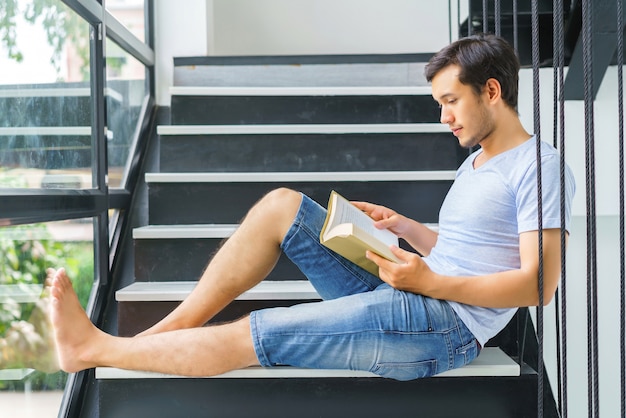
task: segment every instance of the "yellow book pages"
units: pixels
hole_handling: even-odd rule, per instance
[[[393,254],[389,248],[390,245],[398,245],[398,237],[389,231],[376,229],[373,220],[336,192],[332,191],[329,200],[328,213],[320,235],[320,242],[324,245],[342,256],[378,276],[378,267],[364,256],[367,249],[385,258],[395,262],[400,262]]]

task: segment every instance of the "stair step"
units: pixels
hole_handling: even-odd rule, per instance
[[[136,282],[116,292],[116,299],[118,302],[151,301],[181,301],[185,299],[197,284],[197,281],[179,281],[175,282]],[[320,296],[309,282],[305,280],[283,281],[269,281],[265,280],[235,299],[238,300],[319,300]]]
[[[216,238],[223,239],[231,236],[234,231],[238,228],[239,224],[215,224],[211,225],[203,224],[195,225],[180,225],[176,226],[166,225],[151,225],[133,229],[133,239],[183,239],[202,238],[200,239]]]
[[[307,378],[380,378],[373,373],[361,371],[341,370],[307,369],[282,366],[273,368],[253,367],[229,372],[209,378],[258,379]],[[466,366],[441,373],[435,377],[469,377],[520,376],[520,366],[498,347],[485,347],[474,361]],[[96,379],[137,379],[186,378],[178,376],[149,372],[132,371],[114,368],[96,368]]]
[[[182,57],[174,58],[174,84],[180,86],[252,86],[256,87],[299,86],[393,86],[428,85],[424,75],[425,63],[433,54],[385,54],[381,55],[280,56],[272,56]]]
[[[297,97],[306,96],[319,96],[323,97],[332,96],[427,96],[432,100],[431,96],[432,90],[430,86],[370,87],[288,87],[199,87],[195,86],[191,87],[172,86],[169,93],[173,96],[237,96],[246,97],[250,96],[273,97],[278,97],[293,96]]]
[[[169,282],[136,282],[116,292],[116,297],[118,309],[118,336],[132,336],[150,327],[166,316],[182,302],[196,285],[198,281],[171,281]],[[299,303],[315,301],[319,301],[320,297],[310,284],[300,273],[301,280],[275,281],[266,280],[237,298],[212,319],[212,322],[223,322],[232,321],[250,313],[252,311],[270,307],[287,307]]]
[[[276,88],[249,87],[171,87],[171,124],[176,125],[208,125],[273,124],[341,124],[420,123],[438,123],[440,118],[439,108],[432,99],[429,87],[347,87],[317,88],[290,87]]]
[[[525,368],[520,376],[441,378],[424,379],[402,382],[379,378],[203,379],[180,379],[164,378],[142,379],[102,379],[98,381],[99,417],[106,418],[167,417],[182,416],[191,418],[212,416],[217,417],[247,417],[270,418],[290,416],[305,418],[334,417],[382,417],[391,416],[395,418],[479,416],[485,418],[518,418],[537,417],[537,376]],[[558,414],[545,414],[551,418]]]
[[[160,169],[164,172],[300,172],[369,171],[456,170],[468,154],[466,149],[460,147],[457,140],[443,124],[383,124],[373,125],[349,124],[345,125],[241,125],[217,126],[203,125],[160,126]]]
[[[145,177],[146,183],[247,183],[270,182],[320,182],[335,181],[344,182],[348,181],[363,182],[430,181],[439,181],[454,180],[456,174],[455,170],[441,170],[437,171],[375,171],[353,172],[297,172],[227,173],[146,173]]]
[[[392,208],[408,217],[429,223],[437,222],[439,209],[452,183],[453,171],[423,172],[364,172],[338,173],[334,172],[312,173],[156,173],[146,175],[149,192],[149,223],[165,225],[176,224],[230,224],[239,222],[260,198],[275,188],[286,187],[303,192],[323,206],[327,204],[330,191],[334,190],[352,200],[363,200],[377,203]]]
[[[281,134],[343,134],[406,133],[450,133],[449,127],[440,123],[390,123],[388,124],[317,124],[255,125],[162,125],[157,127],[157,133],[162,136],[173,135],[253,135],[270,134],[274,135]]]
[[[154,225],[133,229],[135,260],[134,268],[136,281],[162,281],[183,280],[193,278],[200,278],[212,256],[220,247],[224,239],[228,238],[237,228],[238,224],[220,225],[195,224],[197,225]],[[306,279],[299,269],[285,256],[281,254],[278,263],[267,278],[268,280]],[[169,254],[163,258],[162,254]]]
[[[214,225],[199,224],[195,225],[154,225],[133,229],[135,260],[134,268],[136,281],[162,282],[200,278],[211,258],[220,247],[224,239],[229,238],[239,225]],[[273,281],[296,280],[305,280],[304,274],[282,253],[277,263],[266,279]],[[437,224],[428,224],[433,229],[437,229]],[[162,256],[167,253],[167,257]]]
[[[203,239],[217,238],[221,239],[230,237],[238,227],[238,224],[198,224],[194,225],[150,225],[133,229],[133,238],[137,240],[140,239],[196,239],[194,238]],[[439,229],[437,224],[424,224],[435,232]]]

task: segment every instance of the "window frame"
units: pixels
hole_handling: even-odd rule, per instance
[[[116,260],[118,246],[127,218],[135,186],[138,180],[140,165],[156,110],[154,95],[155,90],[154,17],[154,0],[144,0],[145,38],[147,42],[142,42],[134,35],[103,6],[100,0],[60,0],[85,20],[90,26],[90,64],[92,163],[92,189],[0,189],[0,225],[7,226],[82,218],[94,218],[94,285],[87,312],[93,322],[98,323],[109,292],[109,278]],[[105,43],[107,36],[146,67],[146,94],[128,158],[130,162],[120,187],[108,188],[108,167],[106,129],[107,124],[105,99],[106,75]],[[59,417],[75,416],[79,413],[89,371],[69,375],[60,410]],[[109,210],[115,210],[117,215],[109,217]]]

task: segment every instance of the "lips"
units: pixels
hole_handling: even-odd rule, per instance
[[[458,135],[462,128],[451,128],[452,133],[456,136],[458,136]]]

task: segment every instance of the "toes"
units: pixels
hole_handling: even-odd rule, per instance
[[[64,268],[60,268],[56,273],[55,277],[59,280],[60,284],[66,288],[71,287],[71,282],[69,278],[66,273],[66,271]]]

